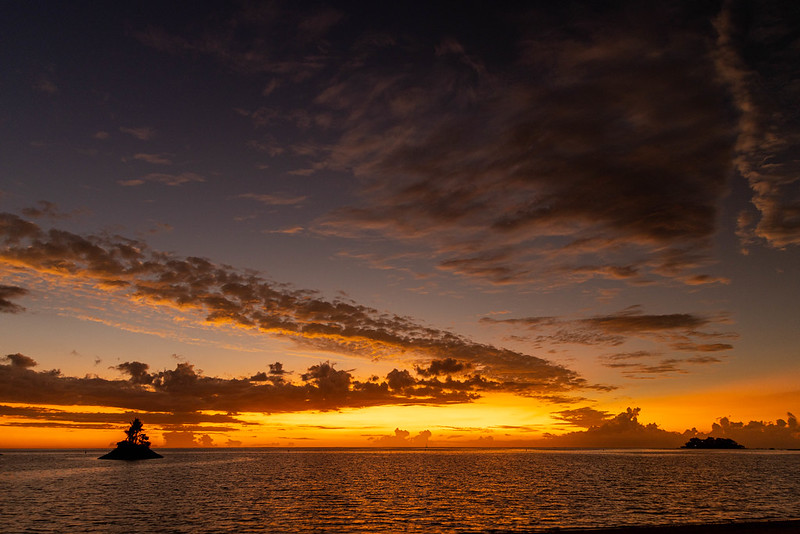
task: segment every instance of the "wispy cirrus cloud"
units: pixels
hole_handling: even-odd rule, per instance
[[[171,165],[173,162],[169,154],[139,153],[138,153],[131,157],[135,160],[143,161],[151,164],[158,165]]]
[[[394,16],[348,13],[315,7],[288,10],[279,4],[232,9],[223,25],[199,25],[172,33],[153,27],[137,35],[143,43],[169,53],[208,55],[237,71],[252,75],[270,74],[262,106],[237,111],[266,133],[250,144],[274,157],[292,158],[295,168],[289,174],[307,175],[330,170],[352,173],[359,182],[361,200],[318,219],[315,231],[356,239],[372,234],[424,248],[438,272],[496,285],[565,285],[600,279],[632,284],[675,282],[694,286],[729,282],[712,271],[711,243],[732,168],[751,181],[757,213],[744,213],[740,219],[742,236],[760,236],[780,248],[797,242],[797,174],[790,151],[798,132],[793,112],[771,100],[790,102],[797,89],[790,83],[794,14],[781,6],[754,6],[746,29],[741,7],[674,3],[647,8],[633,1],[572,11],[569,3],[549,6],[501,6],[468,15],[483,20],[492,45],[446,19],[438,32],[403,24],[409,14],[399,8]],[[435,5],[421,7],[418,16],[442,17]],[[297,94],[308,95],[302,106],[289,96]],[[747,54],[748,49],[769,49],[771,54]]]
[[[38,91],[50,95],[54,95],[59,92],[59,88],[53,78],[52,71],[47,73],[42,73],[36,80],[33,84],[33,88]]]
[[[716,68],[728,85],[739,114],[735,162],[737,170],[749,183],[753,193],[752,201],[755,211],[741,212],[739,219],[739,234],[745,247],[759,240],[778,248],[800,244],[800,165],[795,150],[800,142],[800,118],[795,107],[785,105],[798,100],[800,93],[796,83],[796,51],[800,43],[795,29],[800,22],[800,16],[791,4],[778,2],[752,6],[728,2],[713,22],[717,33]]]
[[[737,333],[726,330],[707,330],[723,326],[728,322],[725,316],[709,316],[687,313],[659,314],[645,314],[640,306],[632,306],[616,313],[574,319],[551,316],[497,319],[489,317],[482,318],[480,322],[487,325],[503,325],[526,329],[534,334],[529,336],[515,331],[515,338],[522,340],[528,340],[538,347],[566,344],[619,347],[633,340],[642,340],[655,343],[662,348],[656,352],[641,350],[630,352],[620,352],[602,355],[600,359],[604,366],[621,370],[625,376],[633,377],[680,373],[686,373],[685,364],[699,364],[720,363],[721,359],[710,356],[679,357],[663,358],[663,351],[671,351],[679,353],[716,353],[734,349],[732,344],[719,341],[736,339]]]
[[[662,375],[687,374],[687,366],[722,363],[723,359],[711,356],[697,356],[677,358],[665,358],[662,352],[638,351],[604,354],[599,357],[601,364],[606,367],[619,370],[622,375],[628,378],[641,379],[652,379]],[[714,350],[728,350],[732,346],[719,344],[721,348]]]
[[[35,206],[30,206],[22,209],[21,212],[25,216],[36,219],[40,218],[53,220],[64,219],[68,219],[85,213],[85,210],[81,209],[74,209],[68,212],[62,211],[56,203],[45,200],[39,200]]]
[[[237,196],[237,198],[242,198],[254,200],[265,205],[272,206],[282,206],[297,205],[305,201],[309,197],[302,195],[292,195],[284,193],[263,194],[255,193],[246,193]]]
[[[481,62],[480,53],[451,40],[419,62],[428,68],[340,72],[339,78],[315,99],[320,108],[334,109],[345,128],[326,159],[332,167],[351,168],[364,184],[365,203],[340,210],[323,220],[319,229],[345,237],[372,233],[426,244],[434,251],[439,270],[496,284],[536,283],[546,279],[569,283],[601,278],[639,283],[663,277],[693,284],[721,282],[720,278],[695,272],[709,265],[709,239],[714,234],[717,209],[731,165],[732,116],[723,99],[724,89],[710,74],[714,69],[706,41],[686,31],[658,29],[653,13],[637,12],[636,24],[625,23],[613,9],[577,24],[579,36],[550,32],[541,40],[533,28],[516,43],[518,55],[505,70]]]
[[[206,178],[199,174],[191,172],[184,172],[179,174],[157,173],[150,173],[141,178],[130,179],[126,180],[118,180],[118,185],[129,187],[144,185],[146,183],[158,183],[169,186],[178,186],[190,183],[206,182]]]
[[[712,317],[688,313],[656,314],[644,314],[640,305],[634,305],[616,313],[573,319],[550,316],[496,319],[489,317],[481,318],[480,322],[486,324],[500,324],[520,326],[532,331],[545,330],[555,330],[555,332],[539,336],[537,340],[561,343],[579,343],[604,344],[614,346],[622,344],[629,337],[652,339],[664,342],[675,342],[670,346],[676,350],[713,352],[733,348],[728,344],[721,343],[703,344],[688,342],[690,337],[711,338],[731,338],[737,335],[730,332],[705,332],[700,329],[716,324],[723,324],[728,321],[724,316]]]
[[[120,127],[119,130],[121,132],[132,136],[139,140],[146,141],[150,140],[155,137],[156,131],[153,127]]]
[[[218,266],[203,258],[179,258],[152,251],[142,242],[117,238],[85,237],[60,230],[44,231],[35,224],[10,214],[0,216],[0,261],[30,270],[91,281],[99,288],[158,306],[174,307],[204,314],[206,324],[227,324],[290,340],[312,349],[374,359],[406,360],[430,364],[454,361],[475,371],[470,387],[503,389],[527,395],[549,395],[592,386],[572,370],[539,357],[472,341],[466,337],[420,324],[410,318],[393,315],[343,299],[326,299],[314,291],[299,290],[267,281],[252,273],[241,273],[229,267]],[[434,389],[442,385],[435,377],[420,385]]]
[[[284,80],[295,82],[307,80],[325,67],[329,56],[325,51],[329,43],[326,38],[327,33],[343,19],[341,11],[325,7],[289,7],[278,3],[246,5],[232,13],[223,23],[205,27],[198,25],[182,35],[167,32],[162,28],[152,26],[136,35],[145,45],[174,54],[199,54],[213,57],[237,71],[247,73],[268,73],[272,75],[268,95],[280,88]],[[241,42],[242,33],[255,36],[260,34],[271,38],[267,39],[260,37]],[[277,49],[275,43],[281,43]]]
[[[300,234],[304,232],[305,228],[301,226],[293,226],[279,229],[263,230],[262,233],[269,234],[294,235]]]
[[[361,201],[331,212],[316,223],[317,231],[355,239],[371,233],[424,248],[440,272],[491,284],[573,284],[597,278],[635,284],[670,281],[693,285],[724,283],[727,279],[707,272],[711,264],[710,243],[732,165],[731,155],[736,139],[736,113],[728,103],[726,82],[719,79],[716,38],[709,21],[719,14],[714,7],[674,4],[646,8],[633,2],[618,6],[598,6],[579,16],[556,5],[530,12],[523,6],[505,6],[470,14],[483,20],[493,36],[490,46],[448,19],[439,32],[408,30],[403,9],[393,17],[351,13],[334,16],[323,8],[284,11],[281,6],[247,7],[231,13],[222,28],[195,27],[174,35],[156,27],[138,35],[142,42],[173,54],[207,54],[241,73],[270,73],[266,105],[240,112],[267,133],[251,146],[298,163],[291,173],[305,175],[330,170],[351,172],[359,182]],[[287,105],[291,91],[311,95],[311,104]],[[282,43],[277,49],[272,40],[241,37],[254,27]],[[424,6],[426,16],[441,17],[435,6]],[[340,37],[329,41],[324,37],[335,27]]]

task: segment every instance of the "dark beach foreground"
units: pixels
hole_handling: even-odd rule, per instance
[[[567,529],[553,530],[553,532],[577,534],[581,533],[590,534],[758,534],[762,533],[771,534],[800,534],[800,520],[789,520],[785,521],[741,522],[718,524],[708,524],[657,526],[628,527],[592,529],[581,529],[577,530]]]

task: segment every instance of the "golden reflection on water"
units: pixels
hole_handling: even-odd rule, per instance
[[[98,462],[95,455],[83,455],[83,451],[7,452],[0,458],[0,484],[4,489],[1,523],[9,530],[114,532],[145,531],[196,532],[298,532],[325,531],[372,532],[430,532],[531,531],[565,527],[589,527],[800,518],[800,454],[765,451],[547,451],[501,450],[387,450],[365,449],[291,450],[280,449],[162,450],[165,459],[139,462]]]

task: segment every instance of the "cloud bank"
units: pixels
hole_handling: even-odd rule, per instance
[[[397,428],[392,435],[385,435],[373,440],[375,445],[395,447],[428,445],[434,447],[451,446],[498,447],[584,448],[612,449],[616,448],[677,449],[693,438],[703,439],[707,437],[730,438],[751,449],[766,448],[791,449],[800,448],[800,427],[794,415],[788,412],[786,420],[780,418],[775,422],[751,421],[747,423],[730,421],[726,416],[711,425],[711,431],[707,433],[701,432],[694,428],[679,432],[665,430],[655,423],[644,424],[639,421],[641,408],[628,408],[623,412],[615,415],[588,407],[553,412],[553,417],[571,426],[583,429],[559,434],[545,433],[543,438],[532,439],[501,437],[484,433],[476,438],[460,435],[446,440],[429,431],[420,432],[417,436],[411,437],[411,432]],[[465,430],[488,432],[499,427],[475,428]],[[522,427],[515,430],[530,430]]]
[[[552,446],[577,447],[628,448],[678,448],[691,438],[720,437],[730,438],[749,448],[800,448],[800,427],[795,416],[788,412],[787,420],[779,419],[775,422],[752,421],[748,423],[732,422],[726,417],[720,418],[718,423],[713,423],[710,433],[702,433],[693,428],[680,433],[663,430],[655,422],[644,425],[637,420],[641,412],[640,408],[629,408],[624,412],[612,417],[606,412],[599,412],[590,408],[557,412],[556,416],[577,426],[585,426],[586,430],[548,436],[542,443],[548,443]]]
[[[235,418],[209,419],[198,414],[203,411],[214,411],[232,414],[243,412],[277,413],[355,408],[383,405],[438,405],[473,402],[487,392],[508,392],[526,395],[538,393],[530,384],[486,378],[477,373],[456,377],[448,375],[444,379],[412,375],[409,371],[394,369],[382,378],[374,376],[366,380],[358,380],[348,371],[336,369],[334,364],[326,362],[310,366],[300,377],[300,381],[289,381],[280,361],[269,365],[269,371],[259,371],[251,376],[231,379],[206,376],[189,362],[179,362],[175,368],[152,372],[148,364],[141,362],[123,362],[114,368],[127,377],[111,380],[89,375],[82,377],[64,376],[58,369],[37,371],[35,360],[23,354],[10,354],[2,358],[8,363],[0,364],[0,402],[40,405],[72,405],[103,406],[150,413],[173,414],[176,419],[162,418],[158,422],[237,422]],[[50,410],[33,409],[18,414],[35,419],[65,420],[68,416],[61,416]],[[109,422],[104,414],[92,422]]]
[[[99,291],[113,291],[150,304],[198,311],[209,324],[227,324],[290,340],[312,349],[374,359],[411,360],[429,363],[452,360],[481,373],[476,380],[483,380],[482,376],[505,383],[521,393],[533,395],[570,391],[591,386],[574,371],[539,357],[475,342],[456,334],[422,325],[409,318],[385,313],[350,301],[326,299],[314,291],[299,290],[265,280],[255,274],[239,272],[201,258],[180,258],[149,250],[144,243],[119,237],[82,236],[56,229],[45,231],[35,224],[11,214],[0,214],[0,261],[10,267],[60,276],[66,281],[77,280],[92,282]]]

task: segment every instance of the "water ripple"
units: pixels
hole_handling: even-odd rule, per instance
[[[71,451],[43,452],[9,452],[0,458],[0,486],[3,490],[0,523],[10,532],[109,532],[152,531],[181,533],[208,532],[504,532],[545,530],[560,527],[595,527],[800,518],[800,453],[773,451],[588,451],[456,450],[226,450],[165,450],[165,459],[145,462],[97,462],[94,456]]]

